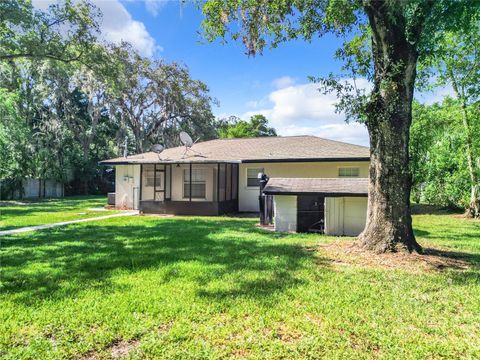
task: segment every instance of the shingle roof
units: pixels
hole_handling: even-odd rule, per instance
[[[320,194],[336,196],[368,196],[368,178],[270,178],[264,190],[264,193],[272,195],[277,194],[289,195],[308,194]]]
[[[337,160],[352,161],[369,161],[369,151],[368,147],[361,146],[325,139],[313,136],[291,136],[289,137],[271,137],[228,139],[219,139],[196,143],[192,148],[196,153],[190,151],[184,157],[185,147],[181,146],[164,150],[160,155],[152,152],[129,156],[127,158],[121,157],[100,162],[104,165],[147,163],[184,162],[245,162],[300,161],[333,161]]]

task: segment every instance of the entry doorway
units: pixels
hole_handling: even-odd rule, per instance
[[[325,229],[325,197],[316,195],[299,195],[297,198],[297,232],[307,232],[324,233]]]

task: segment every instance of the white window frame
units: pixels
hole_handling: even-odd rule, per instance
[[[258,173],[262,172],[262,173],[264,172],[264,168],[252,167],[248,167],[250,168],[246,168],[245,176],[246,182],[246,187],[250,189],[258,189],[259,187],[259,185],[255,185],[255,186],[248,185],[248,181],[249,177],[248,174],[249,170],[257,170],[256,175],[257,180],[258,178]]]
[[[191,196],[192,200],[206,200],[207,198],[207,189],[208,169],[206,168],[192,168],[192,174],[193,176],[193,172],[199,170],[204,172],[204,176],[205,196],[203,197],[197,197]],[[186,177],[186,173],[189,173],[190,169],[188,168],[183,168],[182,175],[183,180],[182,183],[182,187],[183,199],[190,199],[190,196],[186,195],[185,193]]]
[[[356,178],[360,177],[360,167],[356,166],[339,166],[338,169],[338,177],[341,178]],[[352,173],[344,175],[341,175],[341,171],[344,170],[353,170],[351,169],[355,169],[357,170],[357,174],[356,175],[352,175]]]

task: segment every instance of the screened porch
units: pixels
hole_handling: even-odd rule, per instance
[[[238,211],[238,185],[239,163],[165,163],[163,164],[142,164],[140,171],[139,211],[146,213],[197,215],[218,215],[228,213],[234,213]]]

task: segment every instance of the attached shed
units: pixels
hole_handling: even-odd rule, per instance
[[[275,214],[274,223],[275,231],[317,232],[329,235],[343,235],[356,236],[363,230],[366,220],[368,189],[368,178],[271,178],[263,191],[267,195],[274,195],[274,210]]]

